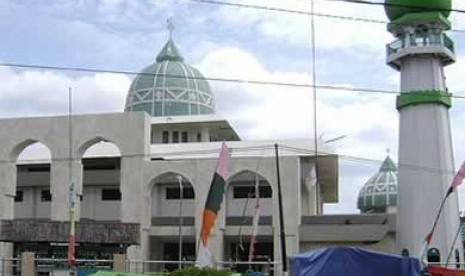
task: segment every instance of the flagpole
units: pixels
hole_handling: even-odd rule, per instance
[[[255,175],[255,206],[253,219],[252,226],[253,228],[249,246],[249,257],[248,255],[249,270],[253,269],[252,268],[252,264],[253,258],[255,254],[255,246],[259,220],[260,204],[259,183],[259,179],[257,173]]]
[[[287,272],[287,261],[286,246],[285,237],[284,220],[283,213],[282,198],[281,187],[280,174],[279,157],[279,153],[278,144],[273,145],[275,149],[276,169],[277,176],[278,196],[279,215],[280,233],[281,254],[282,262],[282,268],[283,274]]]
[[[178,250],[179,256],[178,261],[179,261],[178,265],[178,269],[181,269],[182,267],[182,254],[183,236],[182,232],[183,220],[182,214],[183,200],[183,189],[182,178],[179,174],[178,177],[178,182],[180,191],[179,193],[180,197],[179,208],[179,230],[178,228],[179,234],[179,252]]]
[[[68,166],[69,174],[68,172],[69,180],[68,178],[69,184],[69,227],[68,250],[68,263],[71,267],[71,271],[76,275],[75,257],[75,189],[73,181],[73,149],[72,151],[73,143],[73,135],[72,112],[72,90],[69,86],[68,97],[68,112],[69,150],[69,168]]]

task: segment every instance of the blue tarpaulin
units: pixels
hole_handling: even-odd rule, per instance
[[[323,248],[293,256],[290,260],[292,276],[379,276],[420,276],[420,265],[417,259],[381,253],[358,248],[348,247],[333,247],[331,248]]]

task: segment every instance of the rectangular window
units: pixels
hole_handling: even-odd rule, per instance
[[[23,191],[21,190],[17,190],[16,193],[14,200],[14,202],[23,202]]]
[[[249,185],[251,186],[237,186],[233,187],[233,197],[238,199],[243,198],[251,198],[255,197],[255,186]],[[259,194],[260,198],[271,198],[272,196],[272,191],[271,186],[267,185],[265,186],[259,186]]]
[[[166,188],[166,199],[170,200],[173,199],[180,199],[180,188],[178,187],[170,187]],[[192,187],[184,187],[183,190],[183,199],[194,199],[194,191]]]
[[[183,143],[187,143],[188,141],[188,132],[182,132],[181,135],[182,137],[181,138]]]
[[[201,141],[202,137],[201,133],[197,133],[197,142],[201,142],[202,140]]]
[[[121,200],[121,191],[120,193],[119,189],[102,189],[101,196],[102,201],[114,201]]]
[[[163,131],[162,136],[162,143],[166,144],[169,143],[169,132],[167,131]]]
[[[172,136],[173,134],[172,141],[174,143],[178,143],[179,141],[179,132],[177,131],[173,131]]]
[[[41,201],[44,202],[50,202],[52,200],[52,196],[50,192],[50,190],[42,190],[41,193]]]

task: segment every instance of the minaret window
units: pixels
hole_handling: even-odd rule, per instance
[[[167,131],[163,131],[162,136],[162,143],[166,144],[169,143],[169,132]]]

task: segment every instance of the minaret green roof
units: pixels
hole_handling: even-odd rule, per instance
[[[406,14],[428,12],[440,12],[446,19],[450,14],[452,6],[452,0],[385,0],[385,10],[388,17],[391,21],[398,19]]]
[[[171,38],[166,42],[166,43],[156,58],[156,62],[171,61],[176,61],[183,62],[184,60],[176,46]]]

